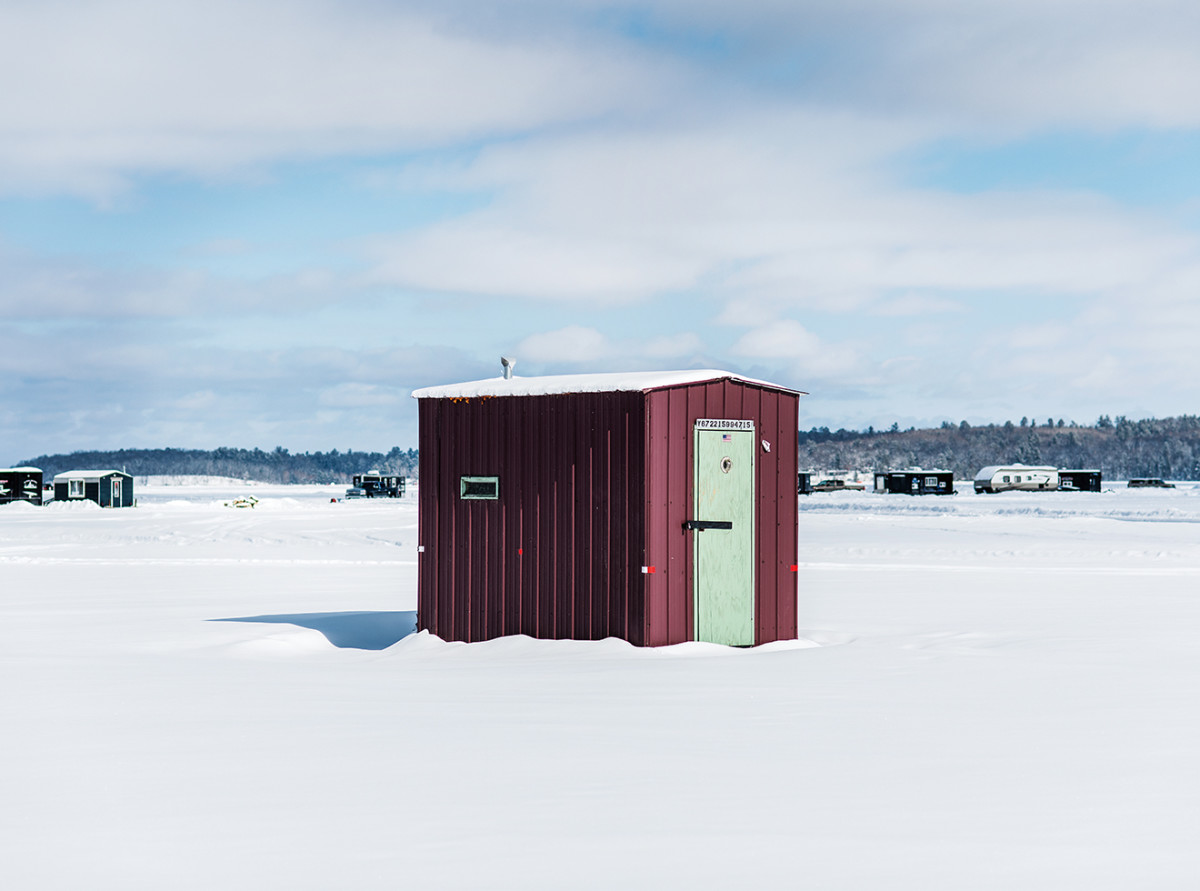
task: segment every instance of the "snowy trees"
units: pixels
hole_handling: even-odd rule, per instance
[[[415,449],[403,450],[395,446],[388,453],[345,451],[291,453],[281,446],[269,452],[223,447],[214,450],[162,449],[136,449],[78,452],[67,455],[40,456],[24,463],[43,468],[48,478],[58,472],[85,467],[123,467],[137,476],[160,475],[201,475],[284,483],[347,483],[353,474],[376,470],[384,474],[414,477],[418,476],[418,455]]]
[[[1041,426],[1008,422],[974,427],[964,420],[957,425],[947,422],[935,429],[902,431],[896,422],[887,429],[860,431],[816,427],[798,434],[800,468],[876,470],[917,466],[950,469],[961,479],[972,477],[980,467],[1002,463],[1052,464],[1061,468],[1100,469],[1106,479],[1153,477],[1168,479],[1200,479],[1200,416],[1136,420],[1102,415],[1094,425],[1084,427],[1060,418]],[[17,460],[17,464],[41,467],[47,475],[87,466],[126,467],[136,475],[196,474],[281,482],[345,482],[355,473],[376,469],[387,474],[419,475],[417,450],[394,447],[388,453],[349,451],[291,453],[278,446],[270,452],[223,447],[215,450],[151,449],[82,452]]]
[[[1177,479],[1200,479],[1200,416],[1133,421],[1118,415],[1114,421],[1105,414],[1090,428],[1060,419],[1048,419],[1045,426],[1032,425],[1026,417],[1024,427],[1010,422],[973,427],[964,421],[956,426],[947,423],[936,429],[903,431],[895,424],[890,430],[866,434],[843,430],[831,432],[827,428],[799,433],[800,468],[899,469],[910,465],[953,470],[958,478],[970,478],[982,466],[1007,463],[1050,464],[1058,467],[1100,469],[1107,480],[1142,476]]]

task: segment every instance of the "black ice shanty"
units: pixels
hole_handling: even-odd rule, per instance
[[[945,495],[954,494],[952,471],[915,469],[904,471],[880,472],[875,473],[875,484],[874,488],[876,492],[916,495]]]
[[[1102,480],[1101,470],[1059,470],[1059,489],[1065,491],[1100,492]]]
[[[363,489],[366,497],[390,497],[395,498],[405,496],[406,478],[401,475],[384,475],[375,469],[366,473],[353,475],[352,486]]]
[[[0,469],[0,504],[5,504],[16,501],[23,501],[37,505],[42,504],[43,471],[39,468],[23,466],[6,469]]]

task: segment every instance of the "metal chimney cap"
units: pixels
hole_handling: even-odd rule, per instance
[[[501,361],[504,379],[511,379],[513,375],[513,368],[515,365],[515,359],[508,357],[502,356]]]

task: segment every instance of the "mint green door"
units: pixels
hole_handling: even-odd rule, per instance
[[[754,571],[755,567],[754,484],[755,432],[750,422],[699,420],[694,431],[694,509],[692,526],[694,611],[696,640],[731,645],[754,645]],[[739,429],[721,428],[736,423],[747,425]],[[707,522],[721,525],[704,528]]]

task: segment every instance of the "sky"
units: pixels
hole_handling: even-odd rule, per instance
[[[1055,418],[1091,423],[1101,414],[1141,417],[1195,413],[1200,348],[1200,6],[1186,0],[742,0],[509,0],[505,4],[442,0],[0,1],[0,462],[81,449],[238,447],[378,450],[416,445],[415,388],[499,375],[501,354],[516,358],[517,375],[720,367],[803,390],[800,425],[857,428]]]

